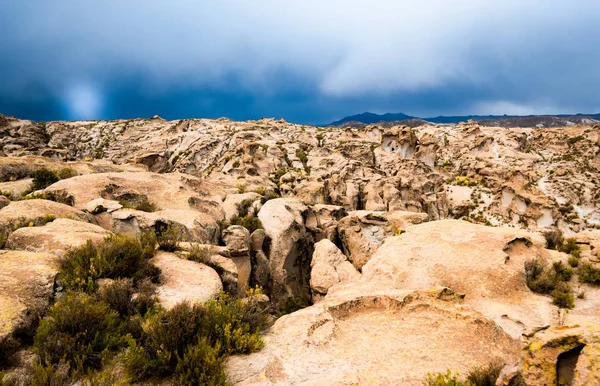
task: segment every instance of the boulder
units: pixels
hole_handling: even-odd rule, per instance
[[[203,264],[183,259],[172,253],[164,252],[160,251],[151,261],[161,269],[161,283],[157,290],[160,304],[167,309],[170,309],[177,304],[183,301],[196,302],[206,302],[223,290],[223,286],[220,278],[215,270]]]
[[[362,269],[363,278],[370,281],[384,283],[403,289],[420,289],[438,285],[447,287],[466,295],[465,301],[473,307],[494,320],[514,337],[520,336],[525,328],[557,322],[557,308],[551,305],[551,299],[531,292],[525,283],[524,262],[536,258],[550,263],[553,257],[544,249],[545,239],[541,235],[512,228],[487,227],[457,220],[442,220],[411,226],[402,235],[388,238]],[[578,313],[576,305],[573,315]]]
[[[311,263],[311,278],[310,280],[311,288],[315,294],[326,295],[329,288],[340,282],[359,279],[360,275],[354,266],[349,262],[344,254],[328,239],[324,239],[314,244],[314,251]]]
[[[428,217],[427,213],[419,213],[404,211],[395,211],[386,213],[386,217],[390,225],[393,232],[397,233],[401,230],[403,230],[412,225],[420,224],[427,221]]]
[[[308,205],[325,204],[327,200],[327,194],[325,186],[322,182],[316,181],[305,181],[298,185],[294,189],[294,197],[301,201],[303,204]]]
[[[308,215],[306,221],[306,227],[310,229],[316,236],[317,240],[324,238],[335,240],[338,234],[336,228],[339,220],[348,215],[346,211],[342,206],[328,205],[313,205]]]
[[[0,195],[0,209],[1,209],[9,205],[11,201],[6,197],[2,195]]]
[[[116,201],[112,200],[108,200],[101,198],[97,198],[85,204],[85,211],[92,214],[96,214],[104,212],[112,212],[123,208],[123,205]]]
[[[486,365],[498,357],[508,362],[518,361],[521,343],[501,330],[494,322],[467,306],[460,304],[452,291],[440,287],[424,291],[396,290],[370,283],[351,282],[335,286],[321,302],[280,318],[264,336],[265,347],[256,353],[231,357],[226,364],[228,379],[232,385],[341,385],[362,384],[385,385],[419,385],[431,373],[451,371],[463,374],[476,365]]]
[[[4,345],[9,345],[12,333],[19,328],[27,328],[36,316],[48,306],[53,294],[54,281],[58,270],[58,264],[54,255],[45,253],[36,253],[21,251],[10,251],[0,250],[0,350],[5,349]]]
[[[30,223],[34,225],[43,220],[49,216],[56,218],[68,218],[81,221],[95,223],[94,217],[70,206],[49,200],[33,199],[32,200],[14,201],[0,210],[0,231],[5,230],[11,230],[17,225],[29,225]]]
[[[371,256],[379,247],[382,243],[386,235],[390,233],[389,225],[384,212],[358,211],[353,211],[346,217],[340,220],[337,226],[338,233],[341,240],[344,252],[355,267],[360,270],[369,260]]]
[[[223,230],[222,239],[230,253],[230,256],[248,256],[250,248],[250,233],[245,227],[237,225],[228,227],[224,232]]]
[[[570,385],[575,386],[600,385],[600,325],[589,325],[577,326],[552,327],[529,335],[523,353],[523,360],[518,367],[523,381],[528,385]]]
[[[272,286],[271,300],[278,304],[284,302],[287,297],[296,296],[309,297],[310,260],[312,253],[310,240],[304,225],[304,219],[309,209],[298,200],[289,198],[271,200],[265,203],[259,212],[258,217],[262,222],[266,235],[271,239],[268,256]]]
[[[262,251],[263,246],[266,236],[264,229],[256,229],[250,236],[250,247],[251,251],[255,252]]]
[[[89,240],[95,243],[99,243],[112,233],[97,225],[63,218],[60,218],[39,227],[27,227],[21,228],[11,233],[7,240],[6,245],[6,249],[23,250],[34,252],[49,252],[62,257],[68,249],[78,247],[84,244]]]

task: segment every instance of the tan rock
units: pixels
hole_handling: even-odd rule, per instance
[[[0,347],[8,340],[15,329],[29,325],[32,321],[29,317],[39,315],[35,313],[48,306],[53,293],[54,280],[58,270],[58,264],[54,255],[19,251],[8,251],[0,250]]]
[[[84,244],[89,240],[95,243],[99,243],[112,233],[97,225],[63,218],[59,218],[43,226],[35,227],[27,227],[21,228],[11,233],[7,240],[6,245],[6,249],[24,250],[34,252],[47,252],[62,256],[68,249],[78,247]]]
[[[392,230],[403,230],[409,226],[413,225],[420,224],[427,221],[428,217],[427,213],[419,213],[403,211],[394,211],[386,213],[386,217],[391,226]]]
[[[234,385],[341,385],[362,384],[385,385],[417,385],[422,383],[428,373],[443,372],[449,369],[463,374],[476,365],[485,365],[497,357],[509,361],[517,361],[519,357],[520,343],[497,327],[495,323],[469,307],[456,302],[454,294],[446,289],[434,289],[425,291],[394,290],[371,283],[349,283],[335,286],[320,303],[280,318],[264,336],[265,347],[255,354],[230,357],[226,366],[229,381]]]
[[[0,209],[1,209],[9,205],[11,201],[6,197],[2,195],[0,195]]]
[[[337,247],[337,246],[327,239],[323,239],[314,245],[314,251],[311,263],[311,280],[310,278],[311,289],[318,294],[325,295],[330,288],[340,282],[359,279],[360,275],[354,267]]]
[[[354,266],[360,270],[369,260],[382,243],[385,237],[390,231],[389,224],[383,212],[358,211],[350,212],[348,216],[340,220],[337,226],[338,231],[345,253]]]
[[[32,200],[14,201],[0,210],[0,230],[7,229],[11,229],[18,224],[28,225],[30,222],[34,225],[47,216],[52,216],[56,218],[68,218],[86,222],[95,223],[94,217],[67,205],[48,200],[34,199]]]
[[[155,265],[161,269],[161,283],[157,291],[161,305],[168,309],[183,301],[198,302],[205,302],[219,293],[223,288],[221,280],[215,270],[203,264],[183,259],[172,253],[162,252],[158,252],[152,261]]]

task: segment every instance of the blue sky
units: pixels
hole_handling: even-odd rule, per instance
[[[348,115],[364,112],[402,112],[412,115],[595,113],[600,111],[600,2],[591,0],[469,0],[209,0],[120,0],[87,1],[63,0],[0,0],[0,113],[38,120],[148,117],[157,114],[170,119],[193,117],[226,117],[241,120],[271,116],[302,123],[326,123]]]

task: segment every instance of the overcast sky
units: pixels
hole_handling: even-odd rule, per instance
[[[327,123],[347,115],[365,112],[401,112],[418,116],[476,114],[600,113],[600,0],[187,0],[0,0],[0,113],[38,120],[145,117],[156,114],[169,119],[192,117],[226,117],[241,120],[270,116],[303,123]]]

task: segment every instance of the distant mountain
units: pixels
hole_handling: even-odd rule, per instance
[[[402,113],[388,113],[381,115],[367,112],[360,114],[346,117],[338,121],[332,123],[327,126],[340,126],[346,123],[351,122],[355,122],[367,124],[374,124],[383,121],[387,122],[392,121],[400,121],[409,119],[416,118]]]
[[[422,118],[410,116],[402,113],[395,113],[377,114],[367,112],[360,114],[346,117],[326,126],[347,126],[360,127],[369,124],[379,124],[387,126],[404,123],[410,126],[420,123],[454,124],[471,120],[478,122],[483,125],[489,126],[512,127],[531,127],[535,126],[544,127],[552,127],[567,126],[575,124],[587,124],[600,122],[600,114],[582,114],[570,115],[566,114],[550,115],[531,115],[527,116],[507,115],[476,115],[454,116],[442,116],[427,118]]]

